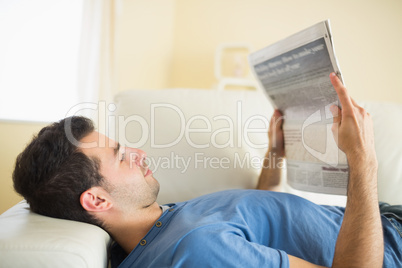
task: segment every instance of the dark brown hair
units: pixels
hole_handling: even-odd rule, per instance
[[[13,174],[14,189],[27,200],[32,211],[47,216],[84,222],[102,226],[102,223],[81,207],[80,200],[81,193],[94,186],[100,186],[104,180],[99,172],[99,165],[97,161],[90,158],[80,151],[76,144],[73,144],[72,139],[78,141],[89,134],[94,131],[94,126],[92,121],[88,118],[77,116],[73,116],[52,124],[42,129],[32,140],[21,154],[17,157]]]

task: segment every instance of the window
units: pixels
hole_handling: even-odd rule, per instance
[[[79,96],[77,88],[78,63],[82,16],[82,0],[0,0],[0,115],[0,119],[48,122],[59,120],[65,116],[70,108],[79,102]]]

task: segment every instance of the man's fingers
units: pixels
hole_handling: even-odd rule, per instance
[[[342,115],[341,111],[339,107],[335,105],[331,105],[330,110],[333,116],[333,122],[334,124],[338,124],[340,123],[342,119]]]
[[[334,139],[335,139],[336,144],[338,144],[338,130],[340,126],[342,119],[342,115],[341,110],[338,106],[334,105],[333,104],[330,108],[331,113],[332,111],[333,118],[333,122],[331,130],[332,130]]]
[[[275,110],[272,116],[270,123],[270,127],[271,131],[278,130],[280,130],[282,128],[283,118],[282,114],[279,110]]]
[[[282,113],[278,110],[275,110],[274,114],[276,127],[277,130],[281,130],[282,128],[283,121],[283,117]]]
[[[337,77],[335,73],[331,73],[330,75],[330,79],[333,86],[337,94],[342,106],[342,111],[345,112],[350,112],[353,110],[353,106],[354,106],[350,97],[346,89],[343,85],[339,78]]]
[[[284,156],[284,151],[283,136],[282,127],[284,118],[282,114],[279,110],[275,110],[271,118],[269,132],[268,130],[269,146],[269,150],[274,150],[279,153],[279,156]]]

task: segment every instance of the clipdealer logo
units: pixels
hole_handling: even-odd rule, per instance
[[[150,105],[149,118],[134,114],[127,116],[115,114],[117,106],[112,103],[108,105],[102,101],[98,103],[80,103],[71,108],[66,115],[65,132],[70,142],[82,148],[90,148],[106,146],[105,137],[101,136],[98,143],[83,143],[78,141],[73,137],[71,129],[71,117],[79,114],[94,119],[98,132],[106,134],[108,137],[117,141],[124,146],[135,148],[140,148],[149,142],[150,148],[161,149],[174,147],[184,139],[190,147],[197,149],[204,149],[212,147],[220,149],[229,147],[233,148],[238,147],[242,147],[244,143],[251,148],[260,149],[268,147],[268,139],[265,139],[259,143],[255,143],[250,137],[257,134],[267,136],[269,121],[266,116],[258,115],[253,115],[247,118],[243,118],[241,100],[236,103],[236,114],[235,118],[222,114],[217,115],[210,118],[204,115],[198,114],[187,118],[181,109],[177,106],[167,103],[155,103]],[[164,143],[158,143],[156,134],[158,111],[159,114],[169,112],[174,120],[179,122],[177,134],[172,140]],[[141,133],[140,137],[136,141],[132,142],[126,135],[128,124],[136,124],[141,131],[136,130],[136,134]],[[201,143],[192,138],[192,134],[204,134],[209,136],[209,141]],[[219,140],[218,136],[223,136],[228,137],[223,141]],[[205,127],[193,127],[201,124]],[[216,128],[217,122],[221,127]]]

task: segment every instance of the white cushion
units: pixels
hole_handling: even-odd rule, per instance
[[[30,212],[29,207],[24,200],[1,215],[0,216],[0,267],[67,267],[90,267],[94,268],[107,267],[107,250],[110,239],[109,235],[105,231],[98,227],[88,224],[65,220],[50,218]]]

